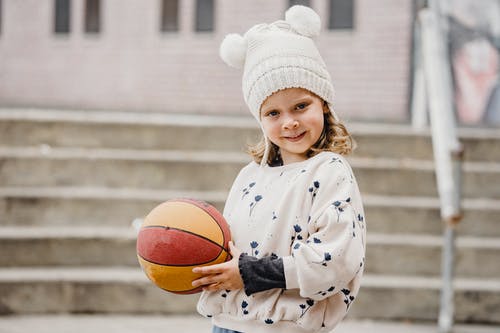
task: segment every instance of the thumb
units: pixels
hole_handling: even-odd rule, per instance
[[[236,247],[232,241],[229,241],[228,246],[229,244],[229,251],[231,255],[231,256],[235,257],[233,256],[239,256],[239,249],[237,248]]]

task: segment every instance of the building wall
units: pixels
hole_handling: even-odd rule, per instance
[[[194,33],[195,0],[180,0],[179,31],[174,33],[160,33],[160,0],[102,0],[102,15],[101,32],[95,36],[83,32],[83,0],[72,0],[70,35],[61,36],[53,33],[54,10],[52,0],[3,0],[0,40],[0,106],[9,106],[202,113],[247,114],[241,91],[241,72],[225,65],[218,56],[218,47],[225,34],[234,32],[243,33],[253,24],[283,19],[288,0],[215,0],[215,31],[210,33]],[[331,73],[337,93],[336,110],[343,118],[368,120],[379,119],[402,121],[408,118],[408,98],[411,26],[411,0],[355,0],[355,30],[327,30],[328,1],[312,0],[310,5],[322,16],[324,28],[317,42]]]

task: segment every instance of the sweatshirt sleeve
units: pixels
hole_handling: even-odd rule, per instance
[[[244,283],[244,289],[247,296],[249,296],[257,292],[277,288],[286,289],[286,284],[282,258],[271,256],[267,256],[262,258],[258,258],[242,253],[239,259],[239,268],[240,274]]]
[[[318,174],[318,178],[311,187],[315,193],[315,201],[312,206],[307,238],[301,239],[296,239],[292,245],[291,255],[283,257],[284,270],[287,289],[300,289],[300,296],[317,300],[321,300],[341,291],[362,269],[364,265],[365,245],[365,233],[363,211],[358,187],[353,175],[345,160],[334,167],[322,168]]]

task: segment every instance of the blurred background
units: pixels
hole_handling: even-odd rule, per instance
[[[152,285],[140,270],[135,253],[135,231],[130,224],[161,202],[174,197],[191,197],[206,200],[222,210],[227,192],[239,169],[251,160],[244,152],[246,144],[257,140],[260,133],[242,98],[240,71],[226,66],[218,56],[218,47],[226,33],[244,33],[251,25],[283,19],[285,10],[296,3],[312,7],[322,18],[322,31],[316,41],[331,74],[336,91],[335,108],[359,145],[349,160],[355,171],[365,201],[368,231],[367,268],[363,290],[348,316],[354,322],[361,320],[435,324],[439,315],[443,229],[427,105],[429,101],[419,89],[418,73],[420,48],[418,13],[435,1],[415,0],[251,0],[0,0],[0,316],[0,331],[14,332],[25,316],[75,314],[134,316],[141,315],[194,316],[196,297],[170,295]],[[484,325],[497,330],[500,324],[500,120],[500,0],[441,0],[441,17],[446,29],[447,64],[452,78],[452,103],[460,140],[465,148],[462,191],[463,218],[457,229],[454,288],[455,320],[459,325]]]

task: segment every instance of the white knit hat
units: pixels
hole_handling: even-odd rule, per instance
[[[332,109],[334,90],[327,68],[314,42],[311,38],[319,35],[321,24],[319,15],[308,7],[297,5],[288,9],[285,14],[285,21],[281,20],[268,24],[258,24],[249,29],[243,36],[236,34],[230,34],[225,37],[220,46],[220,56],[228,65],[237,68],[243,68],[242,88],[245,100],[251,112],[260,124],[260,108],[265,99],[277,91],[287,88],[304,88],[314,93],[326,101],[335,119],[337,118]],[[266,142],[266,150],[262,162],[267,163],[269,145],[268,138],[264,135]]]

